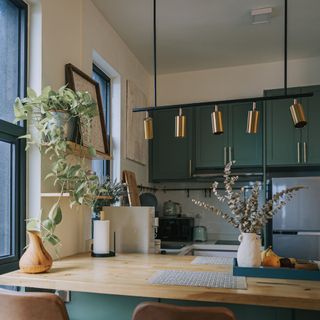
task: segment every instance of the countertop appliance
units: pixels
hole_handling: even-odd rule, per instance
[[[188,242],[192,241],[192,232],[194,225],[194,218],[190,217],[159,217],[159,224],[158,233],[157,237],[163,241],[175,241]]]
[[[207,230],[205,226],[197,226],[193,228],[193,240],[196,241],[203,242],[207,241]]]
[[[272,238],[273,244],[273,249],[277,254],[281,256],[315,260],[320,260],[320,177],[294,177],[289,178],[272,178],[272,194],[279,192],[286,188],[296,186],[303,186],[307,188],[296,192],[292,200],[287,203],[287,205],[277,212],[273,218],[273,234]]]
[[[181,205],[178,203],[170,200],[165,202],[164,201],[163,208],[163,214],[164,216],[168,216],[175,217],[181,214]]]

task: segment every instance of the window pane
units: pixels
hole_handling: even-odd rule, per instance
[[[10,122],[14,121],[13,104],[15,99],[19,94],[19,19],[19,10],[10,0],[1,0],[0,3],[0,74],[0,119],[6,120]]]
[[[108,141],[110,146],[110,121],[108,120],[110,107],[109,105],[110,91],[110,81],[108,77],[100,70],[96,71],[97,68],[94,65],[93,72],[93,79],[99,83],[100,90],[102,102],[102,107],[103,109],[106,128]],[[92,163],[92,168],[100,178],[101,178],[110,174],[110,166],[109,161],[94,160]]]
[[[12,184],[13,186],[13,176],[12,165],[14,162],[12,150],[14,146],[9,143],[0,141],[0,155],[1,153],[0,162],[0,216],[0,258],[6,256],[13,254],[12,245],[12,232],[11,234],[12,224],[11,217],[13,217],[12,199],[13,191]]]

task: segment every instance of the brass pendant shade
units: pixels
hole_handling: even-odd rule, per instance
[[[296,128],[300,128],[304,127],[307,123],[303,108],[303,106],[299,103],[298,103],[297,99],[294,99],[294,102],[292,106],[291,104],[290,110],[292,118],[294,125]]]
[[[212,129],[213,134],[218,135],[222,134],[224,133],[223,126],[222,116],[222,112],[218,110],[218,106],[216,104],[215,107],[215,111],[213,111],[211,115]]]
[[[146,118],[144,120],[144,136],[146,140],[150,140],[153,139],[153,119],[150,117],[149,116],[148,111],[146,114]]]
[[[253,106],[252,110],[248,112],[247,123],[247,133],[252,134],[256,134],[258,130],[259,115],[259,111],[257,110],[256,109],[256,104],[257,103],[253,102]]]
[[[186,116],[184,115],[182,115],[182,110],[180,107],[179,111],[179,115],[175,117],[175,137],[180,138],[184,138],[186,135]]]

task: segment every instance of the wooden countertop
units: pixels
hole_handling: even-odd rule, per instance
[[[113,258],[92,258],[86,253],[65,258],[59,261],[55,261],[52,269],[49,273],[41,274],[26,274],[16,271],[9,273],[0,276],[0,284],[28,287],[55,289],[106,294],[185,300],[245,304],[301,309],[320,310],[320,282],[312,281],[289,280],[258,278],[247,278],[248,290],[197,287],[153,285],[148,282],[149,278],[154,275],[156,271],[166,269],[197,271],[231,271],[232,266],[220,265],[192,265],[193,256],[185,256],[134,254],[120,254]]]

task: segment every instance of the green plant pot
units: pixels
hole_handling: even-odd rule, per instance
[[[69,116],[71,115],[67,112],[61,111],[52,111],[50,112],[53,117],[49,122],[48,127],[49,125],[49,128],[59,127],[63,129],[63,134],[64,138],[68,141],[75,141],[76,118]]]

